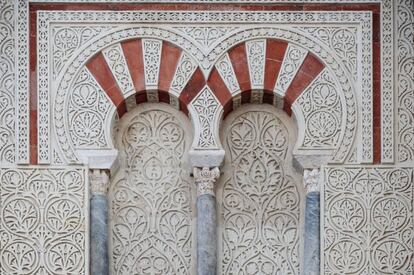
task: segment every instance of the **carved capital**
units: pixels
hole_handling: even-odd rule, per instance
[[[209,194],[215,196],[214,187],[215,183],[219,177],[220,176],[220,172],[218,167],[214,167],[211,171],[209,167],[197,168],[196,166],[193,171],[194,176],[196,185],[197,185],[197,196],[200,196],[205,194]]]
[[[90,188],[92,195],[102,195],[106,197],[109,180],[109,176],[106,170],[100,169],[91,169],[90,172]]]
[[[304,172],[304,183],[306,190],[307,193],[314,192],[320,192],[319,179],[320,173],[319,169],[315,169],[309,170],[311,169],[305,169]]]

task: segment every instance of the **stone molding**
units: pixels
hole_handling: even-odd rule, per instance
[[[215,196],[215,189],[214,191],[215,184],[220,175],[220,171],[218,167],[215,167],[210,170],[210,168],[208,167],[199,168],[194,166],[193,173],[197,187],[197,197],[201,196],[202,195],[210,195]]]
[[[319,169],[315,169],[309,170],[311,169],[305,169],[304,172],[304,176],[303,178],[306,191],[307,195],[308,194],[312,192],[320,192],[320,180],[319,182],[320,176],[320,171]]]
[[[99,195],[106,196],[108,188],[109,182],[109,176],[107,171],[100,169],[91,169],[90,172],[90,188],[92,195]]]

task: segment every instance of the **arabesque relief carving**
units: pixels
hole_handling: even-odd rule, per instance
[[[118,135],[118,143],[121,154],[121,163],[120,170],[112,182],[109,190],[110,204],[110,225],[112,264],[112,274],[193,274],[194,263],[193,216],[194,199],[193,184],[186,169],[184,159],[190,143],[190,127],[182,114],[168,106],[158,105],[143,105],[121,120],[120,131]]]
[[[256,107],[228,118],[223,129],[223,141],[227,155],[224,171],[229,173],[221,177],[220,188],[218,195],[220,228],[219,233],[219,259],[218,269],[220,274],[298,274],[300,269],[300,260],[299,255],[301,219],[301,205],[302,201],[296,178],[292,176],[289,166],[289,155],[292,149],[292,141],[295,137],[282,119],[275,113],[276,109]]]

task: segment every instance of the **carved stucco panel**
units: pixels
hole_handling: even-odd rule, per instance
[[[325,167],[324,172],[324,184],[321,201],[323,201],[321,211],[322,231],[322,274],[412,274],[413,248],[413,232],[414,228],[413,219],[413,168],[361,167]]]
[[[17,12],[16,8],[12,1],[2,1],[0,4],[0,24],[1,28],[0,35],[0,163],[15,163],[15,105],[15,91],[16,83],[15,68],[16,44],[14,39],[15,35],[16,18]]]
[[[29,167],[25,168],[0,168],[0,274],[7,274],[89,274],[88,269],[89,254],[88,237],[89,233],[88,224],[88,181],[86,177],[86,168],[50,168]]]
[[[29,54],[28,39],[29,35],[28,28],[28,0],[18,0],[14,2],[17,14],[16,27],[16,42],[17,48],[16,55],[16,65],[17,69],[16,78],[16,104],[17,112],[16,135],[16,142],[17,146],[16,155],[16,161],[19,163],[29,163],[29,94],[28,90],[29,80]]]
[[[335,148],[337,143],[340,139],[341,131],[341,127],[343,116],[342,95],[337,91],[341,90],[337,86],[329,70],[325,68],[299,97],[293,107],[301,109],[300,114],[304,120],[305,127],[304,131],[298,131],[304,135],[299,137],[299,145],[298,149],[314,149],[318,148],[331,150]]]
[[[187,118],[183,114],[169,106],[162,104],[144,104],[127,114],[120,121],[120,129],[116,137],[121,161],[120,169],[111,183],[109,190],[109,204],[111,269],[114,274],[194,274],[195,260],[194,222],[193,218],[194,214],[195,185],[187,170],[187,152],[191,143],[191,126]]]
[[[205,86],[196,98],[189,104],[189,109],[193,117],[199,119],[196,121],[194,121],[195,125],[195,131],[196,135],[193,142],[193,149],[220,149],[220,143],[217,143],[218,131],[218,126],[222,110],[219,102],[213,93],[208,86]]]
[[[300,264],[301,209],[303,209],[302,188],[298,183],[298,178],[291,168],[292,147],[295,140],[294,125],[287,119],[286,115],[269,106],[251,105],[243,106],[230,115],[225,121],[222,130],[222,138],[226,154],[226,159],[224,167],[224,174],[220,179],[217,192],[219,229],[218,233],[219,243],[218,270],[220,274],[299,274]]]
[[[89,149],[100,148],[108,146],[109,142],[106,135],[105,130],[106,121],[109,120],[108,113],[112,104],[110,100],[91,74],[86,68],[83,68],[77,76],[68,103],[68,112],[67,117],[70,133],[71,131],[72,142],[76,149],[84,148]]]
[[[413,1],[407,0],[400,0],[398,3],[396,20],[398,33],[397,39],[398,51],[398,69],[397,67],[398,93],[398,161],[402,162],[413,161],[414,159],[414,5]]]

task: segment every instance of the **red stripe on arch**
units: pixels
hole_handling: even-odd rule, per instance
[[[316,57],[309,52],[302,64],[291,83],[287,90],[285,94],[284,101],[284,105],[283,110],[291,116],[291,106],[294,102],[300,95],[324,68],[324,64]]]
[[[200,68],[197,68],[181,93],[179,97],[180,105],[180,109],[186,114],[188,114],[188,111],[187,106],[200,91],[203,87],[205,84],[205,79],[203,74]]]
[[[219,101],[223,107],[224,116],[231,111],[233,106],[232,101],[232,96],[226,85],[220,75],[216,68],[214,68],[211,73],[207,82],[208,85]]]
[[[168,92],[176,70],[181,54],[181,49],[168,42],[163,41],[161,56],[160,70],[159,77],[159,86],[158,84],[159,90]]]
[[[251,89],[251,85],[250,80],[248,63],[245,45],[245,43],[242,43],[230,49],[228,53],[239,84],[242,94],[241,93],[242,103],[249,103],[251,95],[250,96]]]
[[[129,40],[121,43],[124,54],[129,71],[135,88],[136,93],[135,98],[136,96],[136,103],[138,104],[146,101],[146,95],[144,91],[145,89],[145,78],[143,57],[142,50],[142,44],[140,39],[132,39],[134,40]]]
[[[115,78],[112,73],[102,53],[100,52],[90,59],[86,66],[91,73],[99,84],[103,89],[114,104],[117,108],[118,114],[120,118],[126,111],[126,106],[124,98]]]
[[[287,42],[273,39],[268,39],[266,45],[266,55],[265,70],[264,89],[269,91],[273,91],[277,78],[279,74],[280,70],[288,44]]]

